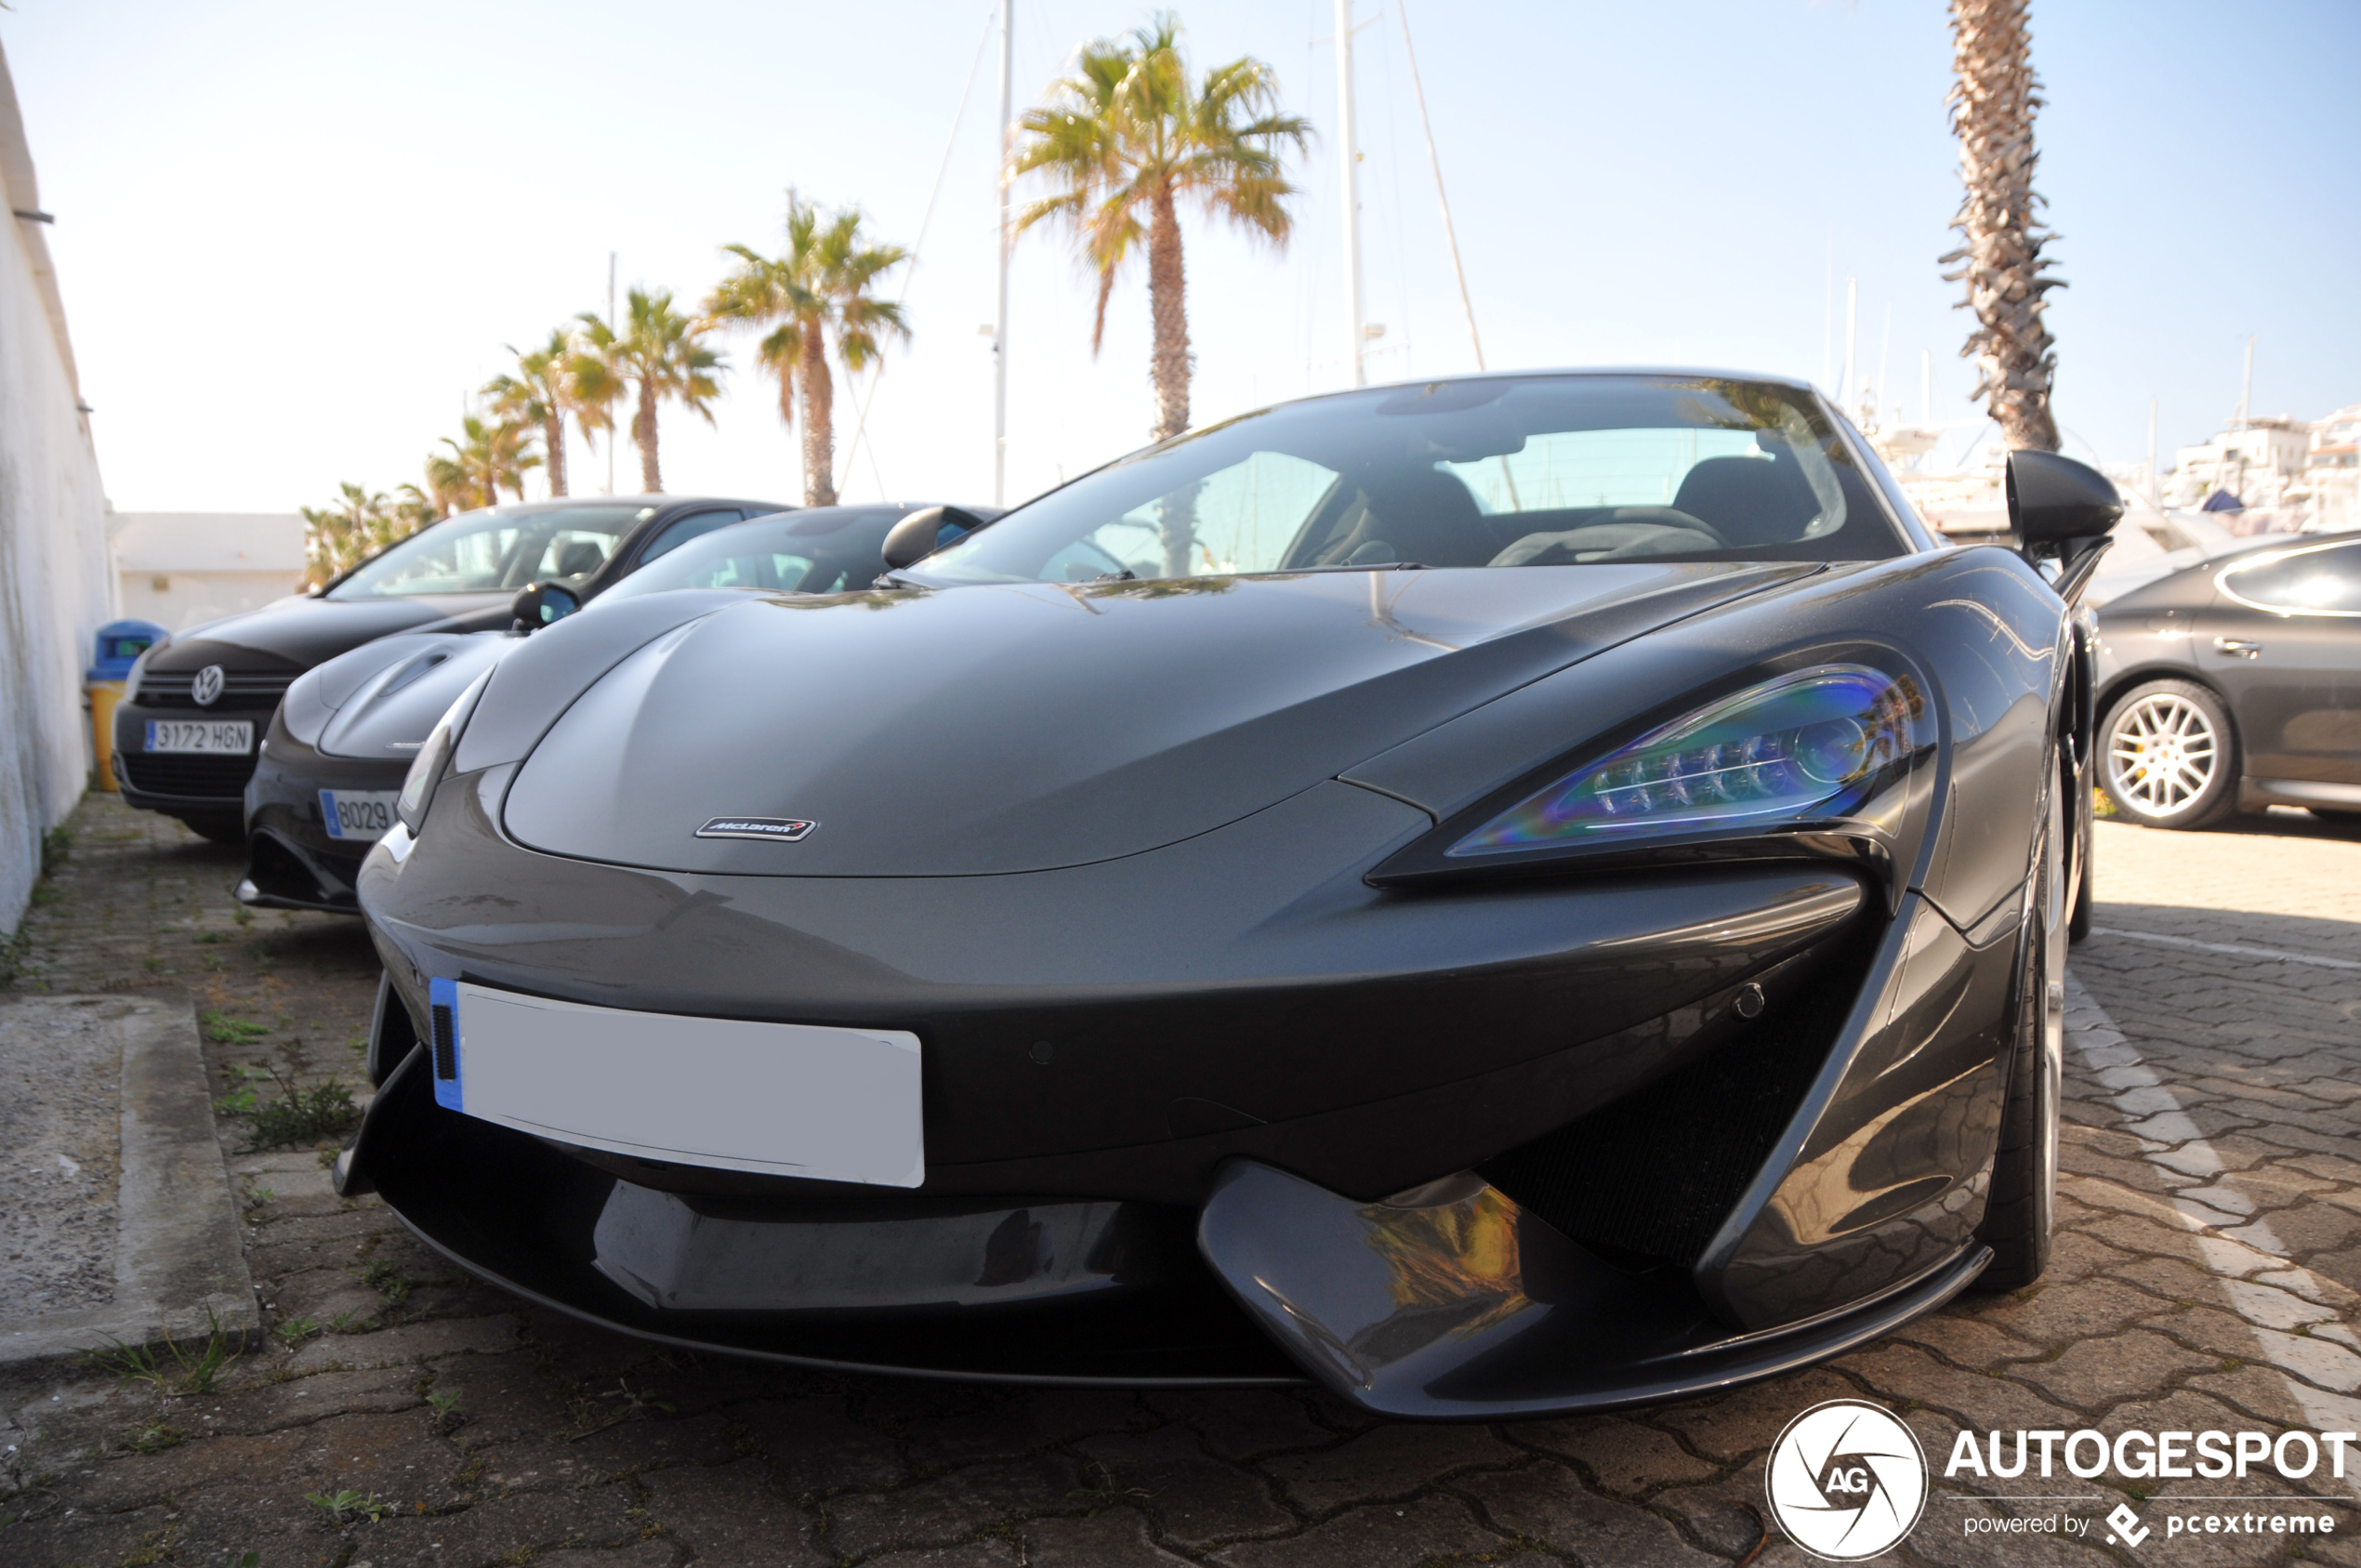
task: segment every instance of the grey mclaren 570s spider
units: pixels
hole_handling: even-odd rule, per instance
[[[1974,1286],[2023,1286],[2045,1267],[2056,1173],[2064,952],[2087,881],[2092,634],[2077,601],[2121,507],[2104,477],[2047,453],[2011,458],[2009,544],[1941,548],[1857,433],[1808,386],[1762,376],[1637,371],[1493,376],[1320,396],[1227,420],[1119,459],[988,522],[926,510],[895,527],[875,586],[819,596],[716,588],[648,593],[540,631],[469,685],[422,747],[358,894],[386,971],[368,1055],[378,1091],[336,1173],[342,1192],[375,1191],[428,1243],[476,1274],[559,1310],[660,1341],[785,1362],[969,1378],[1144,1385],[1316,1381],[1392,1416],[1484,1419],[1641,1403],[1771,1376],[1863,1343]]]

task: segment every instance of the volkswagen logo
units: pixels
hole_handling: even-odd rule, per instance
[[[1814,1406],[1789,1423],[1772,1448],[1766,1474],[1767,1499],[1776,1521],[1797,1545],[1821,1559],[1847,1563],[1880,1555],[1900,1542],[1918,1522],[1928,1493],[1928,1469],[1923,1451],[1911,1429],[1887,1411],[1864,1402],[1839,1399]]]
[[[224,670],[218,665],[210,665],[198,671],[191,681],[191,697],[197,705],[211,706],[222,694],[225,683]]]

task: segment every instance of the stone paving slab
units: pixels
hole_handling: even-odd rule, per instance
[[[241,1230],[218,1142],[195,1020],[188,1000],[166,993],[150,996],[38,995],[0,998],[0,1232],[7,1249],[0,1264],[0,1365],[78,1357],[86,1348],[111,1341],[141,1347],[227,1336],[242,1346],[261,1328]]]
[[[828,1565],[832,1568],[1431,1564],[1800,1566],[1814,1561],[1763,1526],[1763,1456],[1786,1421],[1825,1398],[1867,1398],[1903,1415],[1940,1469],[1959,1431],[2361,1427],[2354,1311],[2361,1273],[2361,971],[2315,960],[2361,956],[2361,836],[2278,811],[2225,832],[2179,836],[2101,824],[2101,935],[2077,948],[2059,1245],[2050,1274],[2031,1291],[1975,1295],[1834,1364],[1706,1400],[1581,1419],[1442,1429],[1379,1422],[1312,1388],[1222,1392],[1025,1390],[800,1373],[656,1350],[530,1309],[455,1276],[370,1200],[336,1199],[310,1147],[242,1153],[242,1128],[222,1121],[270,1340],[204,1393],[172,1396],[86,1375],[0,1376],[7,1460],[0,1563],[213,1563],[251,1549],[267,1564]],[[356,925],[311,916],[240,919],[225,896],[236,858],[108,804],[84,808],[76,853],[32,925],[33,984],[127,996],[188,985],[198,1003],[270,1030],[257,1044],[207,1046],[217,1093],[258,1058],[309,1084],[354,1074],[376,969]],[[2117,1480],[1937,1481],[1924,1521],[1893,1558],[1916,1564],[2361,1562],[2361,1507],[2325,1471],[2300,1482],[2166,1483],[2162,1497]],[[2126,1503],[2156,1525],[2172,1495],[2295,1494],[2342,1522],[2328,1538],[2216,1536],[2109,1547],[2101,1516]],[[2064,1511],[2095,1533],[1994,1537],[1964,1521]],[[337,1522],[304,1497],[346,1488],[394,1511]]]

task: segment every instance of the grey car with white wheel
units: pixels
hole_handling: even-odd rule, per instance
[[[2221,559],[2202,562],[2114,600],[2098,610],[2098,781],[2118,811],[2132,821],[2161,828],[2196,828],[2274,804],[2302,807],[2328,820],[2361,824],[2361,536],[2281,536]]]

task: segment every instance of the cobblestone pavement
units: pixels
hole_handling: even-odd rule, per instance
[[[340,1203],[311,1149],[231,1155],[251,1215],[250,1262],[276,1337],[234,1363],[210,1391],[177,1397],[86,1369],[0,1385],[14,1498],[0,1498],[0,1563],[261,1564],[875,1564],[884,1568],[1210,1563],[1234,1568],[1493,1563],[1679,1564],[1805,1562],[1758,1514],[1764,1452],[1785,1421],[1822,1398],[1865,1396],[1901,1411],[1925,1443],[1940,1479],[1902,1560],[1944,1564],[2166,1560],[2209,1564],[2303,1559],[2361,1563],[2361,1511],[2335,1479],[2156,1483],[2172,1492],[2320,1496],[2337,1533],[2296,1546],[2268,1534],[2167,1538],[2157,1505],[2110,1482],[1940,1480],[1959,1430],[2361,1429],[2361,1355],[2350,1326],[2361,1270],[2361,834],[2279,811],[2232,831],[2183,837],[2101,824],[2099,934],[2075,951],[2062,1231],[2051,1272],[2034,1291],[1976,1296],[1836,1364],[1728,1395],[1616,1416],[1454,1429],[1379,1423],[1311,1390],[1220,1393],[1034,1391],[801,1374],[667,1352],[559,1320],[456,1278],[371,1202]],[[80,813],[73,855],[30,918],[22,988],[86,991],[184,988],[210,1019],[215,1082],[262,1062],[300,1086],[354,1080],[375,971],[357,924],[323,917],[241,915],[225,896],[239,857],[110,803]],[[2091,1527],[2082,1535],[1970,1534],[1967,1521],[2064,1512]],[[2157,1531],[2135,1557],[2093,1521],[2129,1499]],[[361,1504],[340,1523],[314,1501],[343,1491]],[[2006,1491],[2069,1499],[1998,1506],[1973,1496]],[[223,1119],[225,1148],[241,1148],[244,1125]]]

